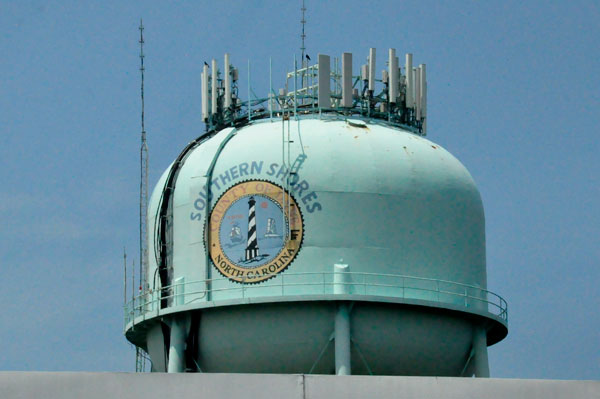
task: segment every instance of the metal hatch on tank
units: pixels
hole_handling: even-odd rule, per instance
[[[489,376],[487,348],[507,336],[507,302],[487,289],[484,214],[480,194],[467,169],[445,149],[425,138],[427,131],[427,84],[425,64],[414,67],[411,53],[401,67],[395,49],[388,49],[384,73],[376,74],[376,50],[370,48],[367,64],[354,69],[352,53],[344,53],[337,59],[319,53],[314,64],[304,56],[286,76],[286,85],[276,92],[272,86],[265,98],[241,101],[238,96],[238,72],[227,53],[221,69],[215,59],[202,70],[202,115],[208,130],[187,146],[163,174],[150,198],[148,213],[149,242],[148,287],[125,308],[125,334],[128,340],[149,354],[153,371],[198,372],[375,374],[384,375]]]

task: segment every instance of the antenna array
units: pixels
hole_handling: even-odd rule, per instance
[[[294,59],[294,71],[287,73],[285,88],[280,89],[277,96],[271,87],[268,97],[262,98],[249,98],[246,102],[237,97],[238,70],[231,66],[229,53],[225,55],[225,69],[223,73],[219,70],[217,61],[213,59],[210,67],[205,63],[202,73],[202,118],[206,125],[207,131],[216,131],[229,126],[240,126],[257,119],[280,117],[289,110],[293,110],[294,116],[312,114],[347,117],[354,116],[383,120],[420,135],[426,135],[427,93],[426,68],[425,64],[413,67],[412,54],[407,53],[405,66],[401,68],[395,49],[389,49],[387,66],[378,78],[376,71],[376,48],[370,48],[366,64],[362,65],[357,75],[353,74],[352,53],[343,53],[341,59],[334,57],[332,69],[329,55],[318,54],[318,62],[313,65],[304,64],[305,58],[303,53],[302,66],[299,70]],[[294,89],[289,92],[290,81]],[[302,79],[301,84],[297,85],[298,78]],[[304,15],[303,17],[303,38],[304,36]],[[304,41],[301,49],[304,50]]]

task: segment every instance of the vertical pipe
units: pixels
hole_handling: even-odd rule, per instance
[[[342,294],[350,294],[350,279],[349,268],[347,264],[334,264],[333,285],[333,293],[337,295]]]
[[[132,263],[132,310],[135,311],[135,261],[133,258]]]
[[[333,57],[333,64],[330,68],[330,92],[334,94],[335,96],[336,92],[336,72],[337,68],[336,61],[336,57]],[[330,107],[334,107],[335,99],[332,99],[333,101],[330,106]]]
[[[250,83],[250,61],[248,58],[248,73],[247,96],[248,116],[248,120],[251,121],[251,103],[250,94],[251,90]]]
[[[412,57],[412,53],[406,53],[406,62],[405,66],[406,72],[406,108],[413,108],[413,76]]]
[[[281,135],[282,141],[282,166],[286,168],[285,155],[285,127],[286,111],[287,110],[283,109],[282,114],[282,137]],[[286,196],[285,189],[282,184],[282,209],[285,210]],[[286,222],[286,217],[285,212],[282,212],[282,232]],[[289,110],[287,113],[289,119]],[[288,237],[290,236],[286,236],[286,238]]]
[[[369,53],[369,68],[368,89],[373,93],[375,90],[375,83],[376,55],[376,49],[374,48],[370,48]]]
[[[344,302],[339,303],[335,318],[334,339],[335,337],[335,365],[336,375],[351,375],[351,361],[350,338],[350,324],[349,305]]]
[[[211,97],[211,111],[212,115],[217,113],[217,98],[218,94],[217,89],[218,89],[217,78],[218,78],[217,73],[217,62],[214,58],[212,61],[212,82],[211,92],[212,90]]]
[[[297,64],[296,55],[294,55],[294,115],[296,119],[297,117]]]
[[[132,279],[132,294],[131,309],[131,313],[132,329],[134,329],[135,323],[135,271],[135,260],[132,260],[132,269],[131,267],[132,273],[131,271]]]
[[[390,48],[389,51],[389,59],[388,63],[389,73],[389,99],[390,103],[395,104],[398,96],[398,69],[397,58],[395,54],[396,49]]]
[[[184,322],[175,317],[171,320],[170,327],[170,342],[167,373],[178,373],[184,371],[184,356],[185,334]]]
[[[269,61],[269,110],[270,118],[272,121],[273,115],[273,97],[272,76],[272,59],[270,56]]]
[[[315,91],[314,84],[315,72],[314,65],[313,65],[310,70],[309,81],[311,100],[311,108],[314,109],[315,101]]]
[[[341,62],[339,58],[335,56],[335,61],[336,65],[335,70],[335,81],[336,83],[335,94],[341,97],[339,101],[336,97],[335,101],[338,103],[334,106],[339,107],[340,102],[342,93],[341,92]]]
[[[337,89],[338,82],[337,79],[337,57],[333,57],[333,74],[331,75],[333,78],[333,87],[331,90],[331,91],[334,95],[337,94],[338,94]],[[335,98],[333,101],[335,102]],[[332,106],[334,106],[333,103]]]
[[[474,328],[473,335],[474,363],[475,361],[474,368],[475,376],[483,378],[489,378],[490,375],[487,348],[487,340],[486,329],[482,326],[477,326]]]
[[[339,301],[334,323],[335,351],[335,369],[337,375],[351,375],[350,323],[349,306],[347,302]],[[333,293],[338,295],[349,294],[349,268],[347,264],[334,264],[333,285]]]
[[[343,53],[342,56],[342,107],[351,108],[353,103],[352,92],[352,53]]]
[[[422,126],[421,130],[423,135],[427,135],[427,92],[426,69],[426,65],[421,63],[421,112]]]
[[[126,263],[127,265],[127,259],[126,250],[124,246],[123,259],[124,257],[124,306],[127,302],[127,294],[126,290],[127,286],[127,268]]]
[[[421,112],[422,126],[421,130],[423,135],[427,135],[427,90],[426,71],[426,67],[425,63],[420,65],[421,71],[421,88],[420,92],[421,96]]]
[[[290,191],[290,173],[292,168],[291,155],[291,145],[292,139],[291,141],[290,131],[291,121],[292,120],[288,119],[287,124],[287,157],[288,163],[286,167],[287,171],[286,184],[286,192],[289,193]],[[284,211],[287,220],[290,220],[291,201],[288,197],[287,206],[287,210],[284,206]],[[287,235],[289,238],[291,231],[291,223],[288,223]],[[299,120],[296,113],[295,117],[297,122]]]
[[[228,52],[224,56],[224,79],[225,93],[224,106],[227,110],[231,105],[232,101],[231,88],[230,62],[230,61]]]
[[[422,63],[419,67],[420,71],[420,80],[419,78],[420,86],[420,104],[421,116],[422,118],[426,117],[426,65]]]

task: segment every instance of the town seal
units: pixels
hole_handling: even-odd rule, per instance
[[[260,180],[240,182],[226,190],[216,203],[212,211],[206,228],[205,239],[213,264],[222,275],[234,281],[242,283],[257,283],[274,277],[287,268],[299,252],[302,242],[304,231],[301,211],[292,195],[285,189],[271,182]]]

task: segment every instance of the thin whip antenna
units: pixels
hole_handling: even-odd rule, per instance
[[[124,305],[126,305],[127,301],[127,258],[126,249],[124,246],[123,250],[124,268]]]
[[[139,206],[140,210],[139,215],[140,219],[139,224],[139,230],[140,270],[139,275],[140,283],[139,290],[143,291],[147,289],[148,255],[148,237],[147,224],[148,202],[148,148],[146,138],[145,123],[144,119],[145,115],[144,108],[144,60],[145,56],[143,50],[144,41],[143,34],[144,29],[142,20],[141,19],[139,28],[140,32],[140,61],[141,83],[141,135],[140,158],[140,201]]]
[[[301,23],[302,25],[301,43],[302,62],[304,66],[305,54],[305,36],[306,38],[305,31],[305,26],[306,22],[305,17],[305,13],[306,9],[305,5],[305,1],[303,0],[302,3],[302,9],[301,7],[302,15]]]
[[[302,13],[301,26],[302,24],[301,43],[301,61],[302,69],[308,67],[308,61],[305,57],[305,40],[306,36],[305,31],[305,26],[306,22],[305,15],[306,9],[305,4],[305,0],[303,0],[301,9]],[[304,69],[302,72],[302,88],[306,87],[305,82],[306,78]]]
[[[135,266],[135,259],[132,259],[132,269],[131,267],[132,273],[132,281],[131,279],[132,285],[132,320],[134,320],[135,314]]]

